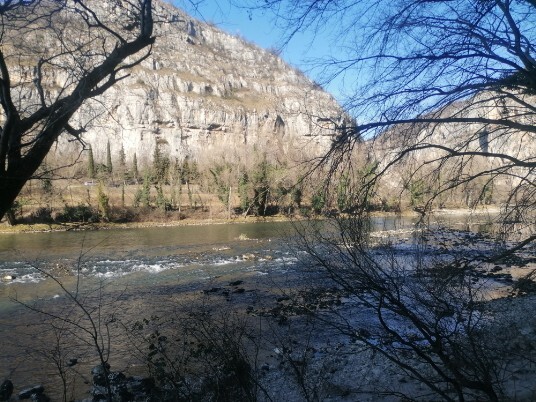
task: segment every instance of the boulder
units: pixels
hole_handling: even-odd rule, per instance
[[[0,401],[8,401],[10,398],[13,392],[14,386],[13,388],[13,383],[8,379],[9,380],[4,380],[0,386]]]
[[[93,386],[91,390],[92,401],[103,401],[108,400],[108,390],[106,386],[106,374],[107,376],[113,400],[122,401],[145,401],[149,399],[155,388],[155,382],[153,378],[147,377],[127,377],[121,372],[109,372],[110,365],[103,366],[99,365],[92,368],[93,382]]]
[[[135,396],[146,396],[151,394],[155,387],[155,380],[150,377],[146,377],[134,376],[126,379],[126,386],[127,390]]]
[[[110,367],[106,362],[106,364],[104,368],[103,365],[98,365],[94,367],[91,371],[91,372],[93,379],[93,383],[98,386],[105,386],[106,384],[106,376],[108,375]]]
[[[35,400],[36,397],[44,393],[44,386],[42,385],[35,385],[35,386],[28,388],[25,389],[19,392],[18,397],[21,400],[28,399],[32,398],[31,399]]]

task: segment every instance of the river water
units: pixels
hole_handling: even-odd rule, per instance
[[[37,383],[46,383],[47,393],[59,399],[56,360],[60,351],[58,338],[68,331],[58,332],[59,321],[50,318],[48,314],[75,320],[84,320],[65,292],[79,292],[85,304],[95,311],[95,306],[107,314],[110,306],[122,322],[168,314],[172,306],[191,300],[197,300],[206,293],[226,287],[226,297],[219,295],[218,303],[234,300],[250,304],[261,288],[269,289],[277,278],[283,278],[298,264],[296,254],[289,246],[292,229],[291,223],[239,224],[161,227],[69,232],[0,234],[0,287],[0,378],[12,378],[17,389]],[[75,368],[87,377],[96,358],[81,350],[78,344],[74,349],[65,342],[63,360],[75,357],[80,361]],[[129,348],[118,340],[123,336],[114,336],[112,349],[124,352]],[[75,396],[82,397],[89,385],[78,384]],[[48,277],[47,272],[57,278],[59,283]],[[228,286],[241,280],[241,286]],[[112,360],[125,362],[115,356]]]
[[[39,289],[46,278],[42,271],[62,276],[64,272],[80,270],[82,276],[98,278],[118,278],[129,276],[137,283],[159,274],[166,279],[169,275],[164,272],[172,270],[176,280],[183,282],[197,280],[226,272],[265,266],[273,268],[284,262],[289,262],[289,241],[294,235],[293,224],[288,222],[266,222],[264,223],[153,227],[147,228],[39,233],[20,233],[0,234],[0,278],[14,277],[14,280],[5,280],[0,285],[0,295],[5,294],[8,289]],[[373,222],[377,230],[390,230],[410,226],[413,221],[396,218],[377,218]],[[250,260],[243,255],[256,254],[255,261],[266,264],[241,264]],[[23,284],[35,284],[30,287],[19,286]]]
[[[10,284],[39,282],[43,277],[34,267],[43,264],[74,267],[78,264],[78,258],[83,265],[82,272],[86,275],[105,277],[117,277],[134,272],[158,273],[170,269],[197,265],[215,266],[233,262],[236,256],[241,255],[251,248],[256,251],[261,251],[263,247],[270,251],[270,241],[286,236],[290,229],[290,225],[283,223],[262,223],[256,224],[186,226],[91,231],[18,234],[0,234],[0,272],[2,276],[13,275],[17,278]]]
[[[292,223],[264,223],[159,227],[94,231],[11,234],[0,234],[0,278],[15,277],[0,283],[0,337],[3,341],[0,347],[0,378],[13,378],[20,387],[47,381],[58,371],[54,364],[54,342],[60,344],[57,325],[47,329],[50,320],[47,313],[64,318],[74,314],[72,305],[65,291],[87,294],[85,301],[105,310],[104,305],[113,306],[115,315],[137,319],[166,314],[170,306],[199,299],[200,295],[213,293],[219,296],[215,306],[231,302],[251,306],[275,290],[305,286],[307,279],[300,258],[303,253],[294,243],[295,232]],[[414,222],[393,218],[379,218],[372,221],[376,230],[410,230]],[[62,360],[74,356],[83,361],[81,350],[63,351]],[[87,358],[87,364],[76,366],[80,373],[88,373],[95,360]],[[87,386],[78,384],[78,390],[72,394],[80,396],[80,389],[87,390]],[[56,277],[65,289],[48,276],[47,272]],[[114,345],[123,353],[129,346]]]

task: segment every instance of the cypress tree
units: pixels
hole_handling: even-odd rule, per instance
[[[163,155],[158,144],[156,144],[153,155],[153,180],[158,184],[166,184],[166,179],[168,172],[170,163],[169,158],[165,155]]]
[[[132,168],[132,172],[133,178],[136,182],[137,183],[139,179],[138,165],[137,160],[137,156],[135,152],[133,155]]]
[[[94,179],[95,177],[95,165],[94,158],[91,146],[89,146],[88,153],[89,151],[88,158],[88,176],[90,179]]]
[[[119,162],[120,166],[124,168],[126,165],[126,158],[123,144],[121,144],[121,147],[119,153]]]
[[[109,139],[107,143],[106,158],[106,165],[108,172],[108,173],[112,173],[113,168],[112,165],[111,152],[110,147],[110,143]]]
[[[126,180],[127,176],[126,162],[126,158],[123,144],[121,144],[121,147],[119,153],[119,166],[121,178],[124,182]]]
[[[250,201],[248,192],[250,183],[249,178],[247,172],[243,172],[239,179],[238,186],[238,193],[240,200],[240,207],[243,213],[246,214],[250,207]]]

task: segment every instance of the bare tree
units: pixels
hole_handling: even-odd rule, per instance
[[[106,291],[105,286],[102,282],[94,289],[82,289],[82,276],[81,272],[83,253],[81,253],[78,259],[76,267],[76,280],[74,289],[70,289],[60,279],[44,268],[34,265],[35,270],[54,283],[65,297],[65,301],[58,311],[49,310],[35,302],[31,303],[16,299],[15,301],[41,317],[40,324],[45,324],[45,333],[51,337],[47,346],[52,348],[43,352],[54,364],[62,384],[63,401],[68,401],[67,383],[69,363],[66,359],[66,351],[76,349],[78,353],[90,353],[92,361],[96,356],[100,368],[104,374],[102,380],[102,391],[108,401],[113,401],[113,392],[111,384],[109,358],[110,358],[112,339],[111,328],[116,319],[115,314],[119,309],[114,303],[118,300],[106,301],[105,297]]]
[[[351,339],[361,343],[383,359],[382,365],[394,364],[407,376],[426,386],[438,398],[451,401],[485,397],[486,400],[499,400],[503,395],[503,382],[514,361],[520,357],[506,352],[513,333],[502,331],[500,340],[490,335],[498,331],[493,326],[493,313],[485,303],[486,295],[470,262],[471,253],[437,253],[441,248],[432,234],[418,231],[411,255],[382,243],[371,246],[368,240],[368,230],[361,216],[359,222],[346,219],[334,222],[333,226],[324,225],[323,231],[311,231],[306,225],[302,227],[302,243],[312,264],[320,266],[358,308],[334,311],[332,315],[321,314],[317,316]],[[386,391],[373,388],[374,384],[362,384],[373,393]],[[406,398],[416,398],[415,394],[407,393]],[[395,388],[391,392],[403,393]]]
[[[111,87],[128,76],[128,70],[148,57],[154,44],[152,0],[126,0],[95,2],[80,0],[11,0],[0,3],[0,40],[2,47],[0,54],[0,102],[1,106],[0,153],[0,217],[4,216],[25,184],[34,174],[59,136],[66,132],[73,140],[82,141],[80,136],[85,130],[84,124],[76,127],[72,125],[73,117],[88,100],[98,97]]]
[[[344,78],[345,107],[359,122],[353,127],[340,127],[340,134],[322,163],[330,162],[332,171],[339,170],[356,144],[366,142],[372,159],[382,160],[369,184],[374,186],[381,177],[397,174],[402,165],[412,175],[422,172],[435,183],[424,202],[423,210],[430,207],[439,196],[457,189],[461,191],[478,182],[475,200],[496,184],[503,192],[496,198],[503,206],[502,222],[520,222],[527,236],[521,241],[530,243],[536,239],[534,219],[536,189],[534,185],[536,162],[536,2],[527,0],[470,0],[450,1],[404,0],[391,1],[275,0],[259,2],[251,0],[250,7],[275,10],[279,23],[288,29],[287,41],[299,32],[311,30],[318,36],[326,36],[334,41],[335,53],[312,63],[326,82],[338,77]]]
[[[491,264],[524,250],[532,258],[536,236],[536,2],[529,0],[398,0],[394,1],[332,0],[251,0],[250,7],[275,10],[278,22],[288,30],[287,41],[299,32],[311,30],[317,35],[331,36],[339,52],[314,63],[326,81],[344,77],[347,109],[359,122],[353,127],[340,127],[340,133],[328,152],[314,168],[326,169],[331,183],[346,182],[338,189],[345,208],[345,217],[303,229],[303,245],[311,258],[374,319],[372,323],[356,322],[353,316],[343,315],[329,323],[351,338],[356,339],[429,388],[437,398],[462,401],[468,398],[501,399],[508,366],[514,356],[489,341],[486,334],[494,320],[477,272],[488,272]],[[413,240],[412,258],[394,248],[371,243],[368,210],[382,183],[392,187],[398,186],[414,193],[413,207],[425,217],[444,195],[451,193],[466,194],[464,202],[471,208],[488,197],[502,208],[497,220],[501,229],[486,251],[477,243],[465,254],[457,252],[461,245],[443,244],[425,229],[426,241]],[[357,154],[365,152],[365,164],[374,169],[353,169]],[[455,238],[461,234],[450,232],[447,237]]]
[[[346,106],[359,122],[354,126],[340,127],[340,133],[330,149],[314,168],[326,168],[333,184],[342,176],[354,176],[345,212],[362,216],[374,202],[382,185],[392,194],[397,187],[410,193],[412,207],[424,216],[434,207],[442,207],[445,196],[456,197],[458,202],[473,207],[480,203],[494,203],[501,207],[497,220],[500,225],[496,251],[486,262],[497,261],[523,249],[527,250],[536,239],[536,3],[528,0],[437,1],[421,0],[376,1],[290,0],[273,0],[265,2],[250,2],[250,6],[277,11],[277,20],[288,29],[287,41],[300,31],[312,30],[318,35],[335,35],[339,46],[338,53],[315,62],[326,81],[342,76],[345,80]],[[356,152],[367,166],[375,166],[371,175],[355,174]]]

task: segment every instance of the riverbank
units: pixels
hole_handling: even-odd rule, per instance
[[[236,224],[270,222],[290,222],[311,219],[311,216],[296,215],[248,216],[235,216],[231,218],[211,217],[209,213],[200,214],[193,218],[176,219],[171,215],[169,220],[165,215],[158,220],[123,222],[90,222],[50,223],[19,223],[15,225],[10,225],[4,220],[0,225],[0,233],[28,233],[74,231],[121,229],[131,229],[157,227],[196,226],[226,224]],[[438,217],[477,216],[486,216],[497,215],[501,210],[497,207],[493,206],[474,209],[463,208],[457,209],[442,209],[430,211],[429,216]],[[413,218],[421,217],[422,215],[412,210],[406,210],[398,213],[390,212],[372,212],[371,217],[390,217]],[[312,217],[316,219],[325,219],[323,215]]]
[[[50,232],[108,230],[113,229],[132,229],[158,227],[200,226],[227,224],[238,224],[264,222],[287,222],[304,218],[298,217],[290,217],[282,215],[265,217],[254,217],[254,216],[230,218],[205,218],[197,219],[187,218],[179,220],[146,221],[134,222],[105,222],[89,223],[81,222],[44,224],[40,223],[33,224],[27,223],[23,223],[11,226],[6,223],[0,224],[0,233],[31,233]]]

